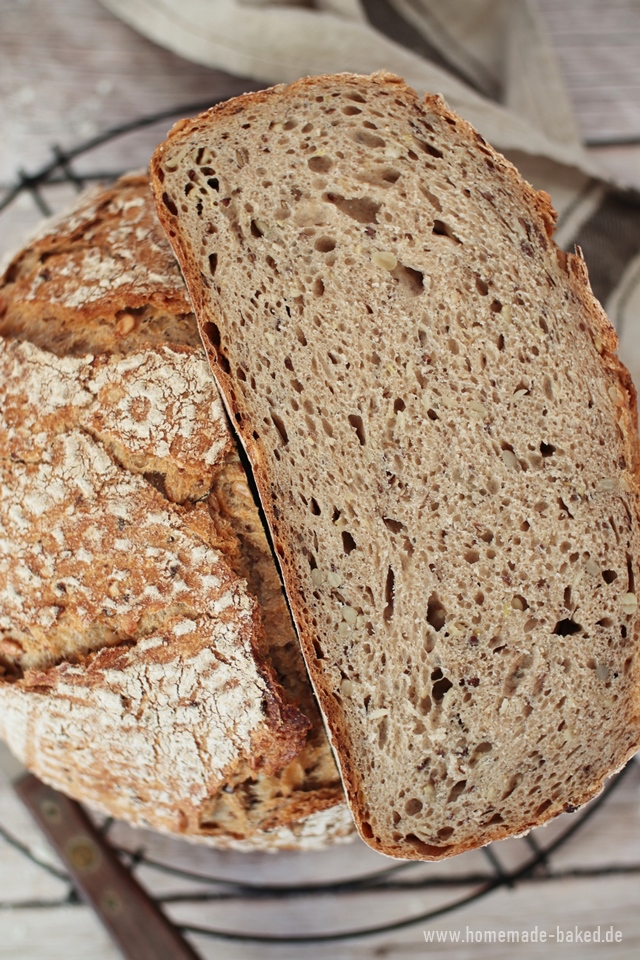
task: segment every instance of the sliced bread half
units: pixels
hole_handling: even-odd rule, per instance
[[[158,223],[147,177],[133,175],[84,196],[12,260],[0,288],[0,733],[39,777],[114,816],[220,845],[242,848],[319,847],[352,833],[351,821],[262,525],[204,354],[179,268]]]
[[[306,659],[332,738],[356,822],[364,839],[383,853],[404,858],[437,859],[524,831],[590,799],[640,745],[639,619],[635,588],[640,543],[636,393],[616,354],[617,337],[591,291],[582,259],[559,251],[551,239],[555,217],[546,193],[538,193],[437,95],[421,100],[399,78],[341,75],[306,79],[232,101],[176,126],[151,163],[159,213],[182,267],[220,389],[255,472]]]

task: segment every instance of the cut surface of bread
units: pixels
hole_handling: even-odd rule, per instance
[[[635,390],[615,354],[617,338],[590,289],[583,260],[560,252],[551,240],[554,218],[549,202],[438,97],[420,98],[397,77],[344,75],[308,79],[237,99],[177,126],[153,156],[152,177],[160,217],[181,264],[218,383],[253,468],[310,673],[331,734],[357,827],[370,845],[396,858],[437,859],[527,830],[591,799],[640,744],[638,637],[638,451]]]
[[[114,816],[216,844],[248,849],[322,846],[353,833],[338,775],[310,687],[267,539],[210,373],[176,261],[157,221],[146,176],[128,176],[113,187],[93,190],[12,260],[0,289],[0,733],[32,770],[48,782]]]

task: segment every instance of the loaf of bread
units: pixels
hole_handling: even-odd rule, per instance
[[[147,176],[128,176],[111,188],[92,191],[12,260],[0,285],[0,735],[33,772],[50,784],[104,812],[134,823],[238,849],[321,846],[354,833],[340,782],[310,687],[267,539],[202,348],[179,269],[157,221]]]
[[[639,619],[635,588],[640,541],[636,396],[628,374],[616,357],[617,337],[591,292],[581,255],[564,255],[551,240],[555,216],[549,201],[436,96],[421,99],[394,75],[341,75],[308,79],[238,98],[176,126],[151,163],[159,215],[178,256],[222,395],[250,460],[275,545],[305,658],[331,735],[357,828],[370,846],[395,858],[438,859],[523,831],[587,802],[640,745]]]

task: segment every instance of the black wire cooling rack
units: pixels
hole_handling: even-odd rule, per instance
[[[456,872],[442,874],[438,864],[396,863],[380,858],[383,868],[364,872],[354,878],[289,884],[231,879],[223,875],[230,868],[228,853],[221,856],[222,871],[216,870],[216,851],[206,851],[206,870],[184,868],[193,846],[173,840],[168,851],[180,849],[180,857],[154,855],[154,846],[147,833],[128,830],[129,842],[123,845],[113,835],[119,826],[108,819],[100,827],[132,872],[144,872],[145,887],[170,912],[181,905],[201,905],[206,916],[206,905],[237,905],[249,919],[254,904],[265,903],[282,912],[284,932],[264,933],[246,931],[243,919],[235,930],[207,924],[175,920],[181,932],[201,937],[268,945],[287,944],[309,945],[379,936],[415,925],[426,925],[500,889],[572,878],[600,878],[623,875],[640,875],[640,863],[613,863],[568,867],[556,866],[554,859],[600,810],[636,765],[631,763],[610,782],[600,796],[581,811],[562,818],[551,833],[539,829],[522,838],[502,842],[456,858]],[[91,182],[114,180],[126,170],[105,168],[100,162],[100,149],[119,139],[148,130],[148,142],[138,141],[127,169],[143,165],[165,129],[153,130],[172,118],[192,115],[213,105],[211,99],[206,103],[191,103],[132,121],[111,129],[69,150],[54,145],[51,159],[33,174],[20,169],[14,183],[0,191],[0,227],[7,227],[9,214],[29,197],[38,215],[50,216],[68,199],[69,187],[78,192]],[[295,925],[289,907],[296,902],[304,909],[339,898],[368,898],[364,916],[377,916],[382,899],[394,894],[406,894],[413,904],[416,896],[435,892],[440,895],[438,904],[423,910],[401,907],[397,918],[346,929],[312,931],[293,934],[285,931]],[[53,898],[0,901],[0,911],[58,908],[82,903],[70,878],[4,826],[0,826],[0,845],[6,845],[65,886],[62,895]],[[172,882],[187,884],[189,890],[154,890],[153,876]],[[505,844],[518,847],[518,857],[507,857]],[[338,870],[344,874],[344,853]],[[313,859],[316,853],[299,854]],[[273,855],[263,854],[273,864]]]
[[[520,839],[502,843],[524,845],[527,852],[516,867],[507,867],[499,852],[502,844],[495,844],[482,848],[483,868],[473,854],[464,854],[457,858],[463,867],[473,856],[475,868],[447,876],[429,875],[425,868],[439,866],[412,862],[395,863],[352,879],[290,885],[279,883],[254,883],[184,868],[152,856],[144,846],[134,847],[112,844],[131,871],[145,867],[150,874],[160,874],[201,887],[202,891],[155,893],[155,899],[163,905],[241,903],[249,909],[258,901],[280,905],[297,900],[308,904],[322,899],[364,895],[371,900],[371,909],[375,910],[380,898],[391,893],[450,892],[450,899],[435,908],[416,912],[388,922],[351,929],[299,934],[265,934],[219,928],[191,923],[176,923],[182,933],[232,941],[241,941],[259,944],[319,944],[388,934],[415,925],[425,925],[472,903],[499,889],[572,878],[593,879],[624,875],[640,875],[640,863],[609,863],[561,868],[554,865],[554,858],[585,825],[594,818],[636,764],[630,763],[581,814],[572,814],[569,823],[547,844],[542,841],[541,828]],[[67,875],[31,849],[4,827],[0,827],[0,839],[39,868],[67,885],[65,892],[57,898],[0,901],[0,911],[50,909],[82,904],[77,891]],[[108,818],[101,827],[107,839],[115,823]]]

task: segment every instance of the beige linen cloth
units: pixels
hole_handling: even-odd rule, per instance
[[[636,383],[640,385],[640,194],[614,187],[582,147],[562,78],[534,0],[101,0],[106,7],[149,38],[187,59],[271,84],[291,81],[301,76],[346,71],[369,73],[384,68],[400,75],[419,92],[439,92],[497,148],[507,155],[536,187],[549,191],[559,215],[556,241],[567,250],[579,243],[587,260],[593,289],[608,311],[621,339],[621,356],[630,369]]]

